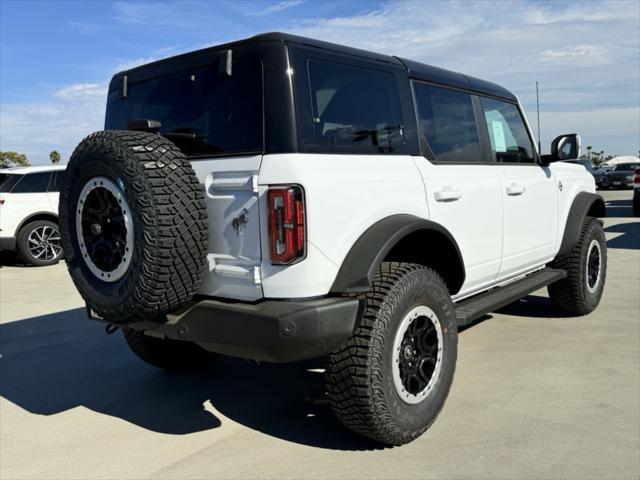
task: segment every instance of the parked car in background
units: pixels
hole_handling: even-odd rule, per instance
[[[607,176],[607,173],[612,170],[613,166],[603,165],[598,165],[594,170],[594,175],[597,188],[609,188],[609,180]]]
[[[636,168],[635,171],[633,187],[633,211],[636,216],[640,216],[640,168]]]
[[[634,180],[634,175],[636,168],[640,168],[640,163],[623,163],[614,166],[610,171],[605,174],[606,181],[603,181],[603,186],[608,187],[633,188]]]
[[[29,264],[39,266],[55,264],[62,258],[62,250],[58,225],[58,201],[60,186],[64,178],[66,165],[60,166],[29,167],[0,170],[0,250],[16,250],[22,259]]]

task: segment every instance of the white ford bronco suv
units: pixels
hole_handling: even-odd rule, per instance
[[[176,370],[198,365],[215,352],[260,361],[287,362],[326,356],[326,393],[339,419],[354,432],[394,446],[414,440],[431,425],[445,403],[455,370],[458,328],[547,285],[551,302],[565,315],[586,315],[598,306],[605,282],[607,250],[600,217],[606,216],[603,199],[595,194],[594,178],[581,166],[557,161],[579,156],[579,135],[562,135],[552,143],[550,155],[541,156],[517,98],[499,85],[420,63],[280,33],[269,33],[138,67],[115,75],[109,86],[105,130],[86,137],[72,154],[60,200],[60,223],[66,263],[91,317],[123,331],[128,344],[141,359],[161,368]]]

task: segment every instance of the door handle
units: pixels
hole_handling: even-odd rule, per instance
[[[508,195],[512,196],[516,196],[521,195],[526,192],[526,188],[522,185],[515,183],[513,183],[505,188]]]
[[[437,202],[447,202],[459,200],[463,196],[462,191],[448,187],[446,187],[439,191],[436,191],[434,195]]]

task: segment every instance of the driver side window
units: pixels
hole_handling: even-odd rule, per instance
[[[494,161],[504,163],[536,163],[533,146],[522,117],[516,105],[509,103],[488,98],[480,98],[483,109]]]

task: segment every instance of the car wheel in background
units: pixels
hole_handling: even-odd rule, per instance
[[[17,237],[16,246],[18,253],[22,260],[31,265],[38,266],[44,266],[56,264],[63,256],[63,251],[59,229],[57,224],[51,221],[45,220],[35,220],[22,227]]]

